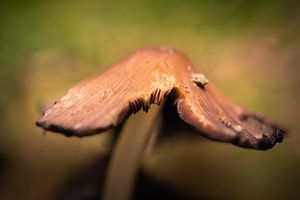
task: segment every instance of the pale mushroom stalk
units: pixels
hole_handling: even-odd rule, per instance
[[[126,200],[130,199],[134,186],[135,178],[140,166],[140,163],[145,153],[146,148],[151,136],[153,133],[155,125],[157,122],[157,116],[160,112],[161,108],[156,106],[150,110],[148,114],[143,112],[139,112],[135,115],[130,117],[126,122],[120,131],[120,133],[112,153],[111,159],[108,166],[108,170],[106,174],[106,178],[103,191],[103,200]]]

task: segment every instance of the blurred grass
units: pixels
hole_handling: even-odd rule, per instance
[[[200,177],[204,176],[204,181],[211,181],[212,186],[205,188],[208,196],[240,199],[240,195],[252,194],[247,198],[261,198],[281,199],[281,197],[300,198],[296,188],[299,182],[300,152],[298,145],[300,141],[298,122],[299,115],[300,29],[299,3],[295,1],[268,0],[264,1],[160,1],[156,0],[150,1],[36,1],[7,1],[0,4],[0,83],[2,87],[0,91],[0,123],[1,139],[0,152],[7,162],[2,180],[1,196],[8,198],[32,198],[38,187],[37,199],[48,194],[51,189],[59,184],[70,171],[75,171],[83,162],[87,162],[105,151],[108,133],[82,140],[51,134],[42,137],[41,131],[34,126],[34,121],[39,117],[38,108],[42,103],[59,98],[72,84],[104,69],[138,47],[163,45],[179,49],[187,54],[199,69],[203,72],[230,97],[253,110],[261,112],[289,128],[290,134],[283,144],[268,152],[255,152],[213,142],[199,143],[193,139],[187,143],[175,140],[163,145],[157,156],[158,162],[150,157],[145,168],[156,177],[195,196],[200,192],[197,183],[202,188]],[[203,162],[207,165],[207,173],[193,173]],[[186,181],[176,180],[174,174],[183,172],[187,173]],[[212,179],[207,175],[219,170],[219,174]],[[226,185],[232,176],[235,183]],[[171,155],[172,162],[168,162],[167,155]],[[223,170],[228,172],[231,176],[226,175]]]

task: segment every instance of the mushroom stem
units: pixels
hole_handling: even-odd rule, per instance
[[[142,158],[145,153],[146,148],[151,136],[158,115],[161,109],[157,106],[153,106],[148,113],[140,112],[128,119],[121,131],[118,138],[112,153],[112,156],[108,167],[103,193],[103,199],[106,200],[121,200],[119,199],[127,200],[131,198],[131,194],[133,190],[135,178],[139,168]]]

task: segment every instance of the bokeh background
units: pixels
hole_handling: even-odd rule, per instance
[[[79,81],[102,71],[134,50],[146,46],[165,46],[175,48],[186,53],[198,69],[203,73],[228,96],[244,106],[261,113],[287,128],[290,132],[282,144],[276,145],[274,149],[265,152],[239,148],[232,145],[202,139],[183,133],[162,142],[156,147],[151,155],[145,159],[143,170],[159,183],[178,196],[194,199],[204,198],[217,199],[300,199],[300,128],[299,124],[300,114],[300,76],[300,5],[298,1],[289,0],[241,1],[217,1],[201,0],[197,1],[161,0],[70,1],[47,0],[43,1],[27,0],[29,1],[1,1],[0,8],[0,145],[0,199],[53,199],[56,190],[88,163],[106,154],[109,144],[109,132],[82,139],[66,137],[52,133],[44,134],[41,129],[35,127],[35,121],[41,114],[42,107],[63,95],[69,87]]]

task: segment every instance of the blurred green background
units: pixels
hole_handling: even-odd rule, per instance
[[[175,48],[186,53],[198,68],[228,96],[250,109],[261,113],[288,128],[289,134],[282,144],[276,145],[274,149],[264,152],[238,148],[232,145],[205,140],[184,133],[161,143],[145,161],[144,166],[145,171],[171,190],[183,196],[196,199],[202,197],[217,199],[300,199],[300,137],[299,132],[300,106],[299,79],[300,67],[300,2],[291,0],[239,1],[195,1],[164,0],[114,1],[63,1],[51,0],[39,1],[30,0],[0,2],[0,124],[0,199],[51,199],[55,188],[59,187],[71,174],[76,173],[82,166],[107,152],[109,132],[82,139],[65,137],[50,133],[43,135],[41,129],[35,127],[35,121],[40,115],[40,109],[46,103],[51,103],[65,93],[67,89],[77,82],[103,70],[138,48],[146,46],[165,46]]]

